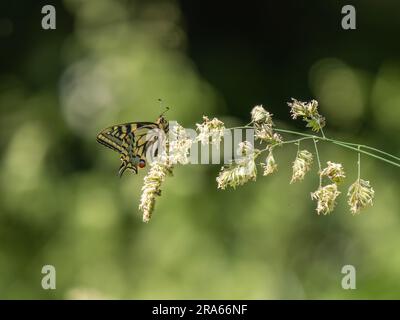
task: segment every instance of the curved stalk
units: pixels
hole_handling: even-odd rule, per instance
[[[276,132],[286,133],[301,136],[302,138],[286,141],[285,140],[282,144],[296,143],[303,140],[312,139],[318,141],[318,140],[330,142],[334,144],[357,152],[387,163],[400,168],[400,157],[391,154],[376,148],[365,145],[359,144],[328,138],[325,136],[319,136],[311,134],[303,133],[286,129],[274,128]],[[253,127],[246,125],[247,126],[229,128],[232,130],[235,129],[252,129]],[[383,155],[398,161],[398,162],[393,161],[383,157]],[[370,150],[369,151],[363,150],[364,149]],[[369,152],[370,151],[376,152],[375,153]],[[374,154],[378,153],[382,155]]]

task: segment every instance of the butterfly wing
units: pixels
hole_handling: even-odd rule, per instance
[[[135,154],[141,158],[145,160],[148,156],[152,158],[156,157],[158,155],[159,141],[163,138],[159,136],[161,131],[158,127],[146,127],[138,129],[138,131],[135,135]],[[161,134],[165,134],[165,131]]]
[[[157,123],[149,122],[132,122],[109,127],[101,131],[97,136],[97,141],[120,154],[120,158],[122,162],[118,173],[120,177],[128,168],[136,174],[138,170],[138,165],[140,161],[145,161],[146,150],[153,145],[156,139],[148,139],[148,131],[155,129],[159,129],[159,125]]]

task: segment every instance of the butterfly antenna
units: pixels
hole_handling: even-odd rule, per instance
[[[160,116],[162,116],[168,111],[169,111],[170,108],[168,107],[167,106]]]
[[[160,117],[164,115],[170,108],[168,106],[164,108],[166,109],[161,113]],[[161,98],[158,99],[158,100],[160,104],[160,109],[162,109],[162,106],[163,102]]]

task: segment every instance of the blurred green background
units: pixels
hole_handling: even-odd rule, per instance
[[[327,117],[326,134],[339,139],[368,144],[399,155],[400,111],[400,26],[398,1],[351,1],[357,11],[357,30],[344,31],[341,27],[343,1],[266,1],[239,3],[208,1],[153,1],[67,0],[62,1],[1,1],[0,10],[0,299],[51,299],[119,298],[126,299],[187,299],[202,298],[235,299],[400,298],[400,170],[387,164],[362,157],[362,177],[370,181],[376,192],[375,205],[354,218],[348,210],[345,193],[356,177],[356,153],[321,143],[322,161],[342,162],[348,172],[336,210],[329,216],[317,216],[310,194],[317,186],[316,166],[302,183],[289,185],[296,146],[286,146],[275,152],[280,171],[269,177],[263,177],[234,191],[217,191],[215,179],[220,165],[191,165],[176,168],[174,177],[167,180],[150,224],[142,223],[138,205],[144,172],[117,177],[118,155],[96,143],[96,133],[105,126],[128,121],[154,121],[161,112],[157,99],[161,97],[170,108],[167,117],[191,128],[204,114],[218,117],[231,126],[247,123],[251,107],[263,103],[274,116],[278,126],[303,130],[303,123],[291,121],[286,103],[291,98],[319,100],[321,113]],[[41,30],[41,6],[52,3],[57,9],[57,30]],[[47,264],[55,265],[57,272],[57,290],[43,290],[41,268]],[[357,269],[357,290],[343,290],[341,268],[349,263]]]

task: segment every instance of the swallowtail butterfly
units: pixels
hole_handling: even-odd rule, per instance
[[[121,177],[127,168],[136,174],[138,171],[138,167],[143,169],[146,165],[146,155],[149,150],[153,156],[157,156],[160,137],[160,133],[166,135],[169,129],[169,124],[162,113],[155,122],[133,122],[111,126],[101,131],[97,136],[97,141],[101,144],[105,145],[120,154],[121,165],[117,174]]]

